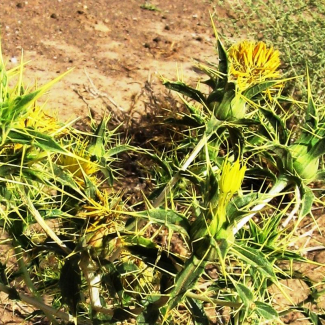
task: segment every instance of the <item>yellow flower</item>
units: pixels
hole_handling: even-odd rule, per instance
[[[221,177],[219,182],[220,192],[221,193],[231,196],[237,192],[240,188],[245,174],[246,168],[246,166],[240,166],[240,164],[239,160],[236,160],[232,165],[227,159],[223,164],[221,172]]]
[[[237,83],[239,90],[245,90],[250,86],[264,81],[267,79],[277,79],[280,75],[278,69],[281,63],[278,50],[274,50],[273,47],[268,48],[264,42],[258,42],[245,40],[232,46],[228,51],[228,56],[230,63],[230,75]]]
[[[45,112],[42,107],[35,105],[28,111],[27,116],[22,116],[18,121],[18,127],[23,128],[30,127],[41,133],[46,133],[44,134],[52,135],[58,132],[61,134],[67,132],[62,127],[57,120],[57,118],[50,115]]]
[[[56,163],[71,173],[78,184],[82,186],[84,185],[84,175],[90,176],[94,174],[99,170],[99,166],[94,162],[90,161],[90,156],[86,150],[88,144],[80,141],[71,151],[72,155],[60,155]]]
[[[226,159],[222,166],[221,171],[221,176],[219,182],[219,195],[217,207],[216,211],[213,216],[210,226],[210,233],[213,235],[218,234],[224,228],[227,221],[226,209],[228,204],[235,193],[239,191],[245,174],[246,168],[245,164],[242,168],[238,159],[233,163],[231,163]]]
[[[59,123],[56,117],[51,116],[44,111],[42,107],[35,105],[29,109],[26,115],[23,116],[18,119],[15,125],[17,128],[24,129],[28,127],[33,129],[38,132],[48,135],[52,135],[52,136],[60,134],[61,135],[67,133],[67,129],[63,127]],[[18,143],[14,143],[14,150],[19,150],[24,146]]]

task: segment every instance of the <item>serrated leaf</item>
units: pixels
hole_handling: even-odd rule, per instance
[[[315,199],[315,196],[313,192],[310,188],[306,186],[302,186],[301,190],[300,188],[301,194],[301,203],[300,216],[303,217],[310,213]]]
[[[150,152],[146,151],[145,150],[145,155],[149,157],[161,167],[167,174],[170,178],[172,177],[173,173],[172,169],[168,162],[162,158],[155,154],[151,154]]]
[[[203,272],[205,267],[205,262],[200,260],[193,255],[190,259],[188,259],[184,266],[183,270],[176,276],[174,285],[172,289],[169,294],[169,299],[165,309],[161,309],[165,319],[168,317],[169,312],[179,304],[184,298],[186,291],[191,290],[194,286]]]
[[[251,87],[247,89],[243,92],[243,96],[247,98],[247,99],[251,99],[255,96],[266,90],[274,85],[278,83],[278,81],[267,81],[260,83]]]
[[[153,223],[165,226],[169,229],[173,231],[178,232],[187,236],[188,236],[188,232],[190,228],[190,225],[187,219],[182,215],[172,210],[167,210],[160,208],[150,209],[146,211],[132,213],[132,216],[141,218],[149,220]]]
[[[56,153],[60,153],[67,154],[67,151],[62,147],[50,136],[36,131],[28,128],[22,129],[13,129],[8,133],[7,140],[9,139],[11,143],[17,143],[37,146],[45,151]]]
[[[255,268],[262,275],[273,280],[276,283],[277,279],[272,265],[260,251],[250,247],[242,247],[238,245],[233,245],[230,249],[234,255],[246,262],[249,265]]]
[[[264,318],[266,320],[274,320],[278,318],[279,316],[276,310],[269,305],[263,302],[256,301],[255,303],[255,307],[254,311],[260,316]]]
[[[312,131],[313,130],[317,130],[318,126],[317,128],[318,121],[317,118],[317,113],[314,101],[312,96],[310,80],[308,70],[307,68],[307,82],[308,92],[307,90],[308,96],[308,100],[306,109],[306,113],[305,120],[306,118],[306,123]]]
[[[165,119],[165,122],[169,124],[178,125],[183,125],[196,128],[202,126],[204,123],[205,122],[203,118],[200,116],[196,114],[194,114],[190,116],[186,115],[184,116],[180,119],[173,118],[169,118]]]
[[[265,135],[269,137],[269,133],[270,131],[274,134],[272,134],[270,140],[273,140],[273,138],[278,138],[281,144],[286,144],[288,141],[289,136],[287,130],[287,128],[284,123],[280,116],[279,116],[274,112],[270,110],[264,108],[260,106],[258,106],[258,108],[263,115],[264,115],[268,122],[270,122],[271,126],[272,126],[272,130],[268,130],[265,131]]]
[[[224,81],[225,83],[227,82],[228,70],[228,57],[227,52],[224,47],[222,43],[218,37],[217,42],[217,47],[219,62],[218,68],[219,72],[225,75],[226,76]]]
[[[204,182],[202,186],[202,193],[204,193],[204,200],[206,208],[210,204],[211,206],[215,206],[218,200],[219,193],[218,190],[218,180],[216,177],[215,173],[212,169],[210,165],[209,165],[207,169],[207,175]]]
[[[245,206],[250,205],[252,201],[256,201],[259,199],[258,194],[259,193],[251,193],[241,196],[237,196],[227,205],[226,212],[229,219],[231,225],[236,219],[237,219],[243,216],[248,213],[248,209],[245,209]]]
[[[245,306],[245,307],[249,308],[253,302],[254,297],[252,291],[246,286],[238,282],[234,281],[232,281],[241,300]]]
[[[174,82],[164,81],[163,84],[165,86],[169,89],[177,92],[198,102],[202,104],[206,104],[206,99],[203,93],[198,90],[191,87],[182,82]]]
[[[95,132],[93,137],[91,139],[91,143],[88,149],[89,154],[98,158],[96,159],[100,159],[105,153],[105,149],[103,144],[103,140],[104,134],[106,130],[106,123],[108,122],[103,119],[102,119]]]
[[[103,157],[106,157],[104,158],[108,159],[123,152],[131,150],[133,148],[129,145],[116,145],[118,146],[114,146],[114,147],[107,150],[106,151]]]

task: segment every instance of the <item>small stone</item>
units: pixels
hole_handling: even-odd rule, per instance
[[[260,32],[260,33],[257,34],[257,38],[259,41],[263,40],[264,36],[264,34]]]
[[[166,25],[164,29],[166,30],[170,30],[170,26],[168,25]]]
[[[158,36],[154,38],[153,41],[157,43],[161,41],[161,37]]]
[[[146,42],[145,44],[144,42],[144,47],[146,48],[150,48],[150,44]]]
[[[24,2],[20,2],[16,4],[16,7],[18,8],[22,8],[26,5],[25,4]]]
[[[56,13],[52,13],[50,17],[50,18],[55,19],[59,18],[58,17]]]

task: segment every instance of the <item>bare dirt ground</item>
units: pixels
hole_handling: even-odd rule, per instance
[[[23,61],[29,61],[25,71],[26,79],[31,85],[36,79],[39,84],[45,83],[70,69],[74,68],[66,77],[54,86],[48,97],[48,107],[58,111],[60,118],[66,121],[87,116],[90,109],[93,114],[100,116],[113,110],[122,110],[130,115],[143,114],[146,99],[143,90],[147,80],[155,87],[161,89],[159,74],[171,80],[177,78],[177,71],[186,80],[197,80],[198,76],[193,67],[193,59],[215,61],[216,57],[213,46],[215,41],[210,21],[209,11],[215,10],[217,16],[234,18],[229,7],[213,7],[210,0],[157,0],[149,2],[144,0],[129,0],[125,1],[107,0],[86,0],[82,1],[62,0],[43,0],[13,1],[3,0],[0,6],[0,21],[2,50],[8,68],[18,65],[23,51]],[[25,313],[26,306],[14,305],[6,300],[6,295],[1,293],[0,324],[28,324],[19,317],[20,313]],[[293,324],[306,324],[294,317],[289,318],[285,321]],[[216,19],[216,28],[224,31],[227,27],[219,25]],[[300,287],[298,294],[302,296],[307,293]],[[321,255],[315,253],[315,259],[321,261]],[[323,237],[319,234],[318,243],[323,241]],[[299,286],[294,283],[293,288]],[[324,275],[323,269],[320,276]]]
[[[192,59],[215,60],[213,45],[215,41],[208,14],[212,7],[209,1],[198,0],[158,1],[147,3],[148,10],[140,7],[147,2],[140,0],[120,1],[106,0],[91,1],[43,0],[18,1],[4,1],[1,5],[0,17],[3,54],[10,61],[8,67],[12,66],[21,56],[22,48],[25,61],[31,60],[26,69],[26,74],[31,81],[37,79],[40,84],[51,80],[69,69],[75,69],[54,87],[49,97],[49,106],[58,109],[61,118],[69,119],[87,115],[89,107],[101,115],[113,103],[127,111],[144,109],[139,96],[146,80],[159,84],[159,74],[171,79],[175,78],[178,70],[182,72],[186,79],[194,75]],[[226,9],[219,7],[220,14],[225,14]],[[94,82],[96,89],[92,88],[89,78]],[[104,94],[104,100],[94,100]],[[154,6],[152,11],[148,9],[150,5]]]

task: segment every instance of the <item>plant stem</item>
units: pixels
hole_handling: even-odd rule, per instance
[[[26,285],[30,291],[34,296],[34,300],[37,301],[42,304],[43,303],[42,299],[39,294],[32,281],[28,272],[25,264],[23,260],[23,253],[19,244],[16,240],[17,239],[13,239],[13,244],[17,261],[18,263],[19,269],[22,274],[24,281]],[[52,323],[53,324],[58,324],[58,322],[54,318],[52,313],[49,313],[45,310],[43,310],[45,314]]]
[[[165,198],[167,194],[168,193],[169,193],[175,184],[176,184],[180,177],[180,173],[186,171],[187,169],[197,156],[209,139],[212,135],[214,133],[209,133],[211,134],[204,134],[200,141],[197,144],[190,155],[181,168],[171,179],[166,185],[163,190],[159,195],[154,201],[152,204],[153,207],[156,208],[160,205]]]
[[[100,298],[100,292],[99,288],[102,277],[102,274],[96,271],[98,268],[95,262],[89,256],[87,251],[82,252],[80,261],[79,265],[83,272],[85,278],[88,284],[91,306],[93,311],[100,312],[111,315],[113,314],[113,310],[108,309],[103,307],[102,306]]]
[[[34,217],[37,222],[51,239],[68,255],[72,252],[62,241],[46,223],[42,217],[39,212],[35,207],[33,203],[29,197],[23,192],[25,191],[20,191],[22,199],[28,208],[30,212]]]
[[[277,194],[281,193],[284,188],[290,183],[289,179],[285,176],[280,176],[267,194],[265,194],[266,198],[259,204],[252,208],[251,213],[243,218],[237,223],[233,229],[234,236],[242,227],[244,227],[249,220],[254,216],[255,216],[257,212],[264,208]]]

